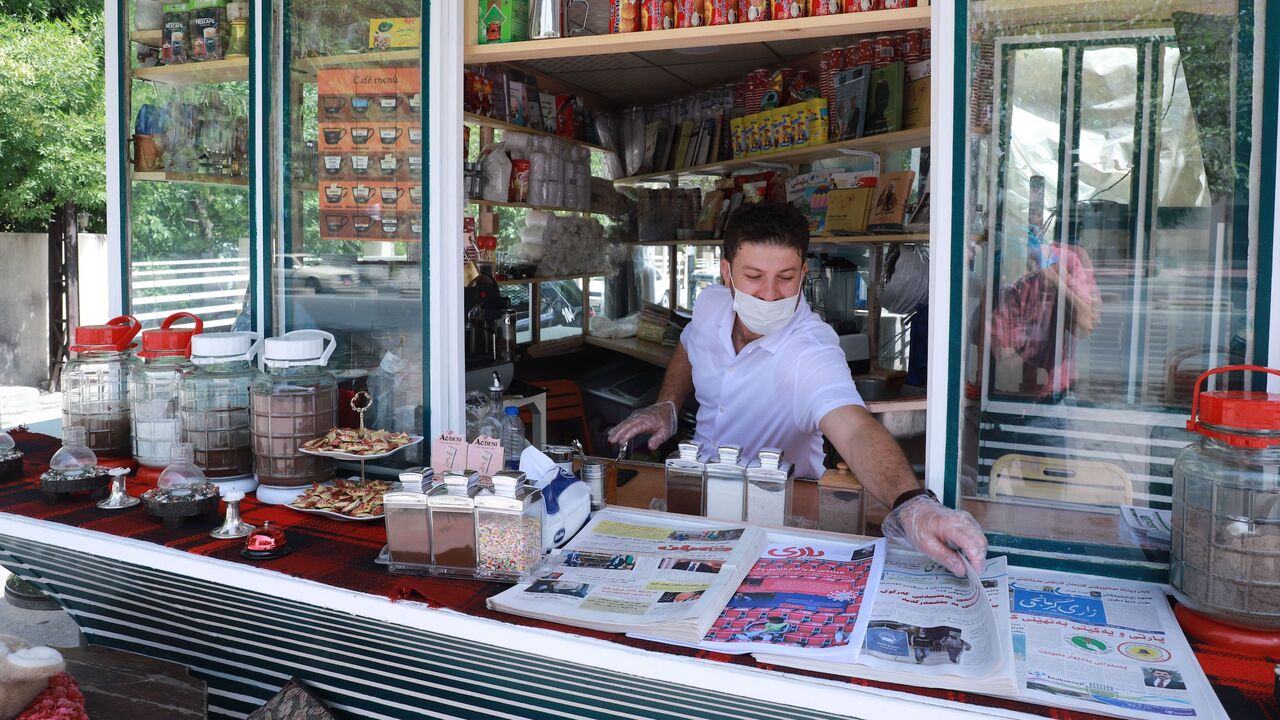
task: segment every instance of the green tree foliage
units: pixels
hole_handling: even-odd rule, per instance
[[[90,229],[101,229],[105,206],[105,146],[102,16],[74,15],[54,17],[72,7],[70,3],[31,1],[27,9],[39,19],[0,16],[0,230],[45,232],[55,208],[70,201],[91,214]]]

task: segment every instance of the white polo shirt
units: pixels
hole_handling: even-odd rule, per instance
[[[720,444],[741,445],[745,463],[754,460],[760,448],[782,448],[784,460],[795,464],[797,476],[816,478],[822,473],[824,453],[818,424],[828,412],[846,405],[863,406],[834,330],[813,313],[802,298],[793,317],[783,329],[747,344],[739,355],[734,352],[732,333],[735,317],[730,289],[721,284],[706,287],[696,300],[692,322],[682,331],[681,342],[691,361],[696,398],[699,404],[695,439],[709,457]]]

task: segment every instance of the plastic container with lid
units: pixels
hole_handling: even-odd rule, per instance
[[[676,513],[691,515],[702,515],[704,507],[703,499],[706,485],[705,464],[699,458],[701,449],[698,444],[690,442],[681,442],[676,450],[668,457],[665,464],[666,504],[666,511]]]
[[[427,499],[430,516],[431,548],[435,573],[471,576],[475,574],[477,557],[476,546],[475,497],[483,489],[475,473],[451,473],[445,475],[443,484],[432,489]]]
[[[758,453],[757,459],[751,462],[746,471],[746,503],[744,520],[752,523],[773,526],[785,526],[791,507],[794,468],[791,463],[783,461],[783,450],[775,448],[763,448]]]
[[[183,376],[192,366],[190,360],[192,338],[203,331],[203,321],[192,313],[180,312],[166,317],[160,328],[142,332],[142,349],[137,353],[142,363],[133,365],[129,377],[129,398],[132,433],[133,456],[141,465],[162,468],[170,462],[174,443],[181,441],[181,421],[178,409],[178,398]],[[185,319],[194,320],[194,327],[174,328],[174,324]]]
[[[705,507],[705,517],[734,522],[741,522],[744,518],[746,490],[746,470],[740,462],[741,447],[736,445],[721,445],[717,451],[717,456],[706,464]]]
[[[430,519],[426,492],[407,490],[403,491],[389,492],[383,494],[387,545],[391,569],[394,573],[408,566],[429,566],[432,562],[432,545]]]
[[[84,428],[87,434],[86,445],[91,449],[106,456],[127,456],[131,453],[130,436],[129,384],[130,370],[135,361],[130,351],[135,345],[131,342],[141,329],[140,323],[130,315],[115,317],[104,325],[81,326],[75,329],[75,342],[69,349],[72,355],[62,372],[62,423],[64,427],[78,426]]]
[[[337,344],[332,334],[317,330],[297,330],[264,341],[261,357],[262,372],[258,374],[251,387],[251,424],[259,501],[271,504],[288,504],[313,483],[324,482],[333,477],[332,460],[298,452],[302,444],[325,434],[336,424],[337,380],[325,367]]]
[[[179,399],[183,441],[193,444],[195,461],[209,479],[217,483],[224,493],[233,488],[246,493],[256,489],[257,483],[253,476],[253,449],[251,433],[250,394],[257,372],[252,362],[260,350],[261,340],[257,334],[249,332],[202,333],[192,338],[191,369],[183,375]]]
[[[524,483],[523,473],[498,473],[492,477],[492,489],[481,492],[474,497],[476,532],[476,577],[514,582],[524,581],[535,569],[543,556],[543,500],[541,491]]]
[[[1280,394],[1231,390],[1203,391],[1200,387],[1213,375],[1235,371],[1262,372],[1280,376],[1280,371],[1256,366],[1228,366],[1203,373],[1197,381],[1188,430],[1201,434],[1200,440],[1184,449],[1174,464],[1170,581],[1180,600],[1192,609],[1219,621],[1250,628],[1280,630]]]

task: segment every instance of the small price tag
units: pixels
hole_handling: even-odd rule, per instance
[[[468,453],[468,445],[463,435],[455,432],[445,432],[433,444],[431,456],[432,468],[438,473],[448,471],[462,471],[467,469]]]
[[[481,436],[469,445],[467,463],[468,469],[476,470],[481,476],[490,477],[503,469],[504,452],[499,439],[486,436]]]

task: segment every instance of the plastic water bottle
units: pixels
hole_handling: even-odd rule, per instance
[[[504,464],[506,469],[519,470],[520,455],[527,444],[523,424],[520,419],[518,409],[514,407],[507,407],[503,418],[501,443],[504,453]]]

